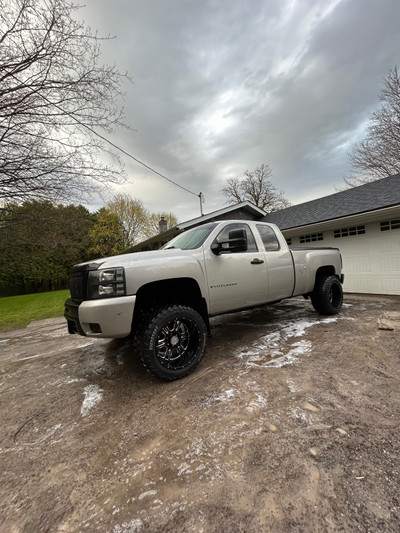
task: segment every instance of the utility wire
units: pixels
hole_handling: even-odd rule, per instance
[[[71,118],[78,124],[91,132],[95,135],[103,140],[116,149],[159,176],[166,180],[172,184],[189,193],[199,198],[200,200],[200,206],[204,200],[204,196],[201,192],[197,194],[181,185],[154,169],[145,163],[123,149],[105,137],[94,130],[94,129],[78,120],[75,116],[70,113],[57,104],[48,99],[47,97],[40,93],[36,93],[48,103],[58,109],[63,113],[67,115]],[[22,83],[15,75],[11,75],[20,83]]]
[[[166,176],[151,167],[145,163],[124,150],[100,134],[90,127],[78,121],[75,117],[71,117],[79,124],[84,127],[103,140],[124,154],[145,167],[154,173],[165,179],[169,182],[187,192],[197,197],[201,197],[202,193],[197,194],[181,185],[175,182]],[[57,107],[57,105],[53,104]]]

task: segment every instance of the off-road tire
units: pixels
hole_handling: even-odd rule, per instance
[[[333,275],[317,277],[314,289],[311,295],[311,301],[314,308],[319,314],[326,315],[333,315],[338,313],[342,307],[343,299],[343,293],[342,286],[338,278]]]
[[[136,344],[143,366],[152,374],[166,381],[171,381],[182,378],[192,373],[199,364],[205,352],[207,337],[207,330],[203,319],[198,312],[189,307],[181,305],[171,305],[155,311],[153,315],[143,327]]]

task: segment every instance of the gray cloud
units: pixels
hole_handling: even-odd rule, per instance
[[[118,64],[120,71],[128,71],[133,80],[133,85],[127,85],[125,106],[128,122],[137,132],[121,132],[113,138],[125,149],[196,193],[202,191],[206,197],[205,212],[224,206],[221,190],[227,177],[238,175],[265,162],[273,168],[275,185],[284,190],[291,202],[295,203],[335,192],[347,170],[347,152],[355,141],[361,138],[369,113],[376,103],[383,80],[390,68],[400,61],[400,3],[396,0],[285,1],[161,1],[120,0],[112,3],[105,0],[88,0],[80,14],[92,28],[103,34],[115,34],[117,39],[104,43],[102,50],[104,61]],[[170,209],[182,220],[199,215],[198,200],[127,159],[127,171],[133,183],[124,189],[138,197],[152,210]]]

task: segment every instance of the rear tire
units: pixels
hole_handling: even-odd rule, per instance
[[[207,336],[207,330],[203,319],[199,313],[190,307],[179,305],[173,305],[157,310],[144,326],[138,344],[141,360],[144,366],[149,372],[166,381],[170,381],[182,378],[192,373],[199,364],[205,351]]]
[[[317,312],[323,315],[333,315],[338,313],[342,307],[343,299],[343,293],[342,286],[338,278],[333,275],[328,276],[317,277],[314,289],[311,295],[311,301],[314,308]]]

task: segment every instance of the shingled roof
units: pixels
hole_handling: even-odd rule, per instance
[[[370,183],[343,191],[324,197],[297,205],[275,212],[266,215],[262,220],[266,222],[274,223],[281,229],[288,229],[312,224],[376,210],[397,205],[400,205],[400,174],[396,174]]]

